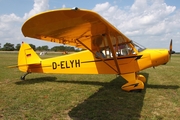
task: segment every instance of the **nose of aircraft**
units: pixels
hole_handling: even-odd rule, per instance
[[[165,64],[169,61],[170,57],[169,51],[166,49],[154,49],[156,50],[151,50],[151,56],[150,54],[152,62],[152,66],[156,66]]]
[[[169,50],[167,49],[146,49],[140,52],[139,51],[139,55],[142,55],[141,59],[138,60],[138,62],[140,70],[150,67],[154,67],[160,65],[164,65],[170,60],[171,56],[171,54],[173,54],[176,52],[172,50],[172,39],[170,42]]]
[[[154,50],[153,51],[151,55],[152,59],[152,64],[153,66],[157,66],[160,65],[165,64],[170,60],[171,56],[171,54],[174,54],[176,52],[172,50],[172,38],[170,42],[169,50],[164,49],[160,49]]]

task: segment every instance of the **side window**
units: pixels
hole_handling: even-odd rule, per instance
[[[117,52],[118,56],[122,56],[135,54],[134,50],[133,49],[133,45],[132,47],[131,43],[125,43],[123,44],[119,44],[118,47],[118,51]]]
[[[128,55],[135,54],[134,50],[133,49],[133,43],[132,45],[131,41],[127,41],[127,39],[126,39],[122,36],[117,36],[116,39],[116,45],[113,45],[117,48],[115,49],[116,53],[116,56],[124,56]]]
[[[95,51],[95,57],[98,58],[106,58],[106,53],[104,53],[104,49],[107,43],[105,42],[107,42],[105,38],[103,37],[105,36],[99,35],[97,37],[96,35],[93,39],[93,51]]]
[[[134,46],[135,45],[130,42],[132,41],[128,41],[122,36],[114,36],[110,35],[111,43],[113,46],[113,50],[115,51],[116,57],[124,56],[129,55],[136,54],[136,51],[133,50]],[[113,58],[112,50],[111,50],[109,45],[108,43],[107,36],[105,35],[98,35],[100,36],[95,36],[93,40],[93,49],[94,47],[93,51],[95,51],[95,57],[100,59],[101,57],[102,59],[109,58]]]

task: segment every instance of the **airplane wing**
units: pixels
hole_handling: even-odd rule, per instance
[[[78,48],[83,48],[92,50],[96,49],[96,45],[98,45],[102,44],[102,40],[98,40],[98,39],[102,39],[102,36],[104,36],[110,33],[112,35],[118,37],[119,41],[119,43],[131,41],[112,25],[99,15],[93,11],[81,9],[77,9],[75,10],[66,8],[66,9],[51,10],[51,11],[44,12],[34,16],[26,21],[22,27],[22,31],[25,37],[37,38],[38,39],[47,41],[52,42],[74,46]],[[105,42],[103,46],[108,46],[108,42]]]
[[[117,55],[118,50],[126,46],[126,44],[130,44],[131,41],[117,29],[98,14],[94,12],[89,10],[79,9],[69,9],[64,9],[53,10],[45,12],[44,12],[34,16],[26,21],[22,27],[22,31],[25,37],[37,38],[38,39],[47,41],[52,42],[74,46],[78,48],[84,48],[89,50],[95,55],[97,55],[97,52],[105,52],[106,58],[113,58],[116,65],[116,70],[114,69],[117,73],[117,74],[121,73],[120,70],[118,63]],[[99,60],[100,59],[111,68],[111,65],[107,63],[103,57],[99,57]]]

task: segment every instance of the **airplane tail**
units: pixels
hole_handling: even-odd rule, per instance
[[[35,67],[41,65],[41,59],[36,53],[30,46],[29,44],[22,42],[22,44],[19,51],[18,58],[18,67],[20,71],[27,72],[31,72],[31,69],[29,68]]]

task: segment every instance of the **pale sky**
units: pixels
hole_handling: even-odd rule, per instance
[[[24,37],[21,31],[21,28],[24,22],[30,17],[36,14],[47,10],[58,9],[64,7],[70,8],[75,7],[92,10],[98,13],[116,27],[124,34],[129,38],[139,43],[147,48],[169,48],[169,44],[171,39],[173,39],[173,50],[180,52],[180,0],[99,0],[95,1],[85,0],[0,0],[0,42],[2,47],[6,42],[13,43],[16,47],[16,44],[23,42],[22,41],[33,44],[37,46],[48,45],[51,49],[51,47],[59,45],[59,44],[52,43],[48,42],[44,42],[40,40],[29,38]]]

